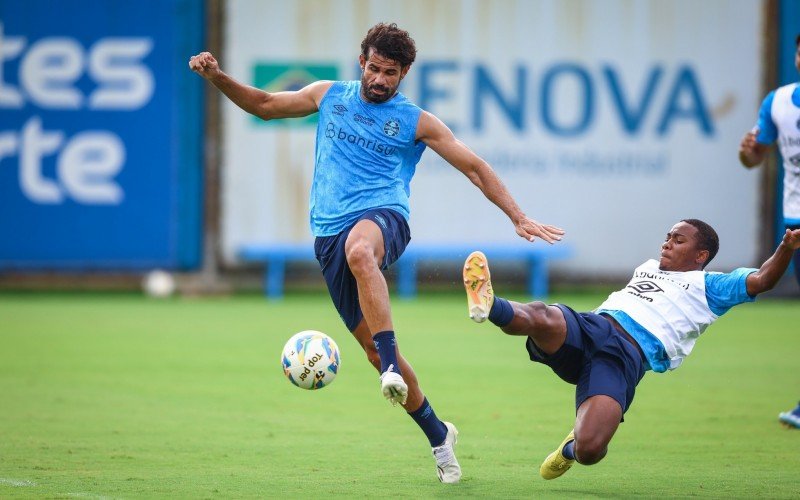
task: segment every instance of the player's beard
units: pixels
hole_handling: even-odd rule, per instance
[[[377,104],[384,103],[393,97],[397,91],[397,87],[391,87],[379,85],[369,85],[363,75],[361,80],[362,88],[362,92],[364,96],[369,102]],[[380,90],[380,93],[375,93],[374,89]]]

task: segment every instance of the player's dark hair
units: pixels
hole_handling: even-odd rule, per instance
[[[705,268],[708,263],[715,257],[718,252],[719,246],[719,239],[717,233],[709,224],[697,219],[684,219],[680,222],[684,222],[696,228],[698,233],[698,247],[702,250],[706,250],[709,252],[709,256],[702,267]]]
[[[796,46],[800,46],[800,32],[796,37]]]
[[[366,60],[369,56],[369,49],[374,48],[377,53],[384,57],[392,60],[398,63],[403,67],[409,66],[414,62],[416,55],[416,48],[415,43],[407,31],[401,29],[394,23],[389,24],[383,23],[379,23],[369,29],[361,44],[361,51]]]

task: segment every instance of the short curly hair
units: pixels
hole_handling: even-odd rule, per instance
[[[719,239],[717,233],[709,224],[697,219],[684,219],[680,222],[684,222],[691,225],[697,229],[698,233],[698,248],[709,251],[709,256],[702,266],[704,269],[708,263],[715,257],[719,249]]]
[[[401,29],[394,23],[389,24],[383,23],[379,23],[369,29],[361,44],[361,51],[365,59],[369,59],[369,49],[372,48],[379,54],[398,63],[403,67],[409,66],[415,61],[417,51],[415,43],[407,31]]]

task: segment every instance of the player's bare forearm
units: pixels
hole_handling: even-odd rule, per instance
[[[515,225],[522,222],[525,218],[525,215],[500,179],[488,164],[482,163],[473,170],[467,173],[467,177],[478,187],[487,199],[493,203],[504,212]]]
[[[771,257],[764,262],[757,272],[751,274],[747,277],[746,284],[747,291],[749,295],[754,296],[769,290],[774,287],[786,271],[792,259],[794,253],[800,246],[800,229],[794,230],[787,229],[781,242]]]
[[[421,112],[417,130],[417,139],[422,141],[470,179],[482,192],[485,196],[497,206],[511,219],[518,235],[532,242],[538,237],[550,243],[561,240],[564,231],[554,226],[540,224],[524,214],[499,178],[488,164],[473,152],[463,143],[456,139],[448,127],[433,115],[427,112]]]
[[[243,84],[221,71],[218,62],[210,52],[202,52],[190,58],[189,65],[190,69],[210,82],[230,100],[240,108],[249,113],[265,120],[306,116],[317,111],[319,101],[330,86],[332,82],[319,81],[311,84],[298,91],[290,91],[269,93],[257,88]]]
[[[226,96],[226,97],[243,110],[249,113],[264,119],[269,119],[264,108],[269,97],[268,93],[259,89],[245,85],[237,81],[221,71],[216,75],[208,80]]]
[[[267,93],[258,89],[240,83],[222,71],[217,60],[211,53],[206,51],[191,57],[189,61],[189,68],[196,73],[211,83],[235,104],[248,113],[258,116],[264,115],[263,107],[269,97]]]
[[[565,232],[561,229],[551,225],[541,224],[525,215],[500,179],[487,163],[480,159],[476,167],[472,170],[465,173],[481,190],[485,196],[502,210],[511,220],[514,225],[516,233],[527,240],[533,242],[537,237],[551,244],[560,241]]]
[[[423,112],[420,117],[417,138],[425,143],[445,160],[465,175],[474,184],[480,189],[485,196],[502,210],[515,224],[523,218],[524,214],[508,192],[500,179],[486,162],[469,149],[467,145],[455,138],[451,131],[437,118],[428,112]]]

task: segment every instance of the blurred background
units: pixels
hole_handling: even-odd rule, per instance
[[[263,289],[265,263],[242,259],[244,247],[312,246],[308,222],[308,196],[313,167],[316,117],[266,123],[244,113],[188,68],[189,57],[206,49],[214,53],[224,71],[240,81],[270,91],[297,89],[317,79],[358,79],[359,42],[376,21],[396,22],[417,40],[418,58],[400,89],[418,105],[444,119],[460,139],[491,163],[528,216],[566,229],[571,256],[550,265],[552,285],[624,282],[634,266],[656,255],[664,234],[680,218],[701,218],[720,233],[721,249],[712,270],[758,265],[773,250],[781,221],[781,167],[774,152],[763,169],[746,170],[738,162],[739,139],[755,125],[760,102],[768,91],[799,78],[793,62],[795,37],[800,31],[800,2],[795,0],[605,1],[418,0],[392,1],[177,0],[1,0],[0,5],[0,289],[139,289],[144,278],[187,295]],[[428,150],[411,184],[411,247],[524,245],[505,216],[458,172]],[[286,263],[286,287],[325,288],[311,253]],[[420,262],[419,287],[448,287],[458,278],[458,265]],[[528,268],[511,260],[500,269],[506,282],[523,286]]]

